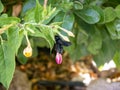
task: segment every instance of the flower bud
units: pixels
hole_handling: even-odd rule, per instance
[[[57,52],[56,57],[56,62],[57,64],[61,64],[62,62],[62,55],[61,54]]]
[[[65,41],[70,42],[70,41],[68,37],[63,35],[59,33],[59,34]]]
[[[24,56],[27,57],[31,57],[32,55],[32,50],[31,46],[27,46],[23,51]]]

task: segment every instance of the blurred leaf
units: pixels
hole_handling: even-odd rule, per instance
[[[34,19],[35,17],[35,20],[37,23],[41,21],[39,20],[42,20],[43,16],[42,17],[43,8],[39,3],[39,1],[37,0],[36,1],[35,14]]]
[[[64,18],[65,13],[61,11],[61,12],[58,13],[55,17],[54,22],[59,22],[63,21],[63,16]]]
[[[31,24],[27,25],[27,27],[28,27],[32,30],[33,30],[34,33],[28,32],[29,35],[32,36],[45,38],[44,34],[41,33],[43,32],[40,32],[39,28],[38,28],[33,25],[29,25]],[[27,28],[26,29],[27,31]]]
[[[67,30],[71,31],[73,27],[74,21],[75,19],[73,14],[71,13],[69,13],[59,12],[55,18],[54,21],[57,22],[62,22],[61,27],[65,28]],[[60,31],[63,35],[67,35],[65,32],[61,31]]]
[[[117,68],[120,68],[120,52],[117,51],[114,56],[113,59],[115,63]]]
[[[77,44],[83,44],[84,43],[85,45],[88,39],[88,35],[84,30],[80,29],[79,29],[79,31],[77,35]]]
[[[100,16],[98,12],[94,9],[89,7],[90,8],[85,8],[79,11],[75,11],[75,14],[86,22],[90,24],[94,24],[98,22],[99,22],[100,18]]]
[[[107,62],[113,59],[114,54],[116,49],[115,47],[117,46],[116,41],[111,40],[109,36],[105,30],[102,30],[101,33],[102,33],[102,37],[105,38],[103,40],[102,47],[98,54],[94,56],[94,59],[96,63],[98,66],[102,65]]]
[[[1,0],[0,1],[0,14],[4,9],[4,7],[1,1]]]
[[[6,14],[2,14],[0,17],[3,18],[7,18],[9,16]]]
[[[48,24],[59,12],[61,10],[56,10],[55,8],[51,11],[50,12],[52,13],[48,13],[50,14],[46,17],[48,18],[44,18],[46,19],[42,22],[45,24]],[[54,9],[55,9],[55,10],[54,11]]]
[[[83,9],[83,6],[81,2],[77,1],[76,2],[75,0],[74,5],[75,10],[78,10]]]
[[[5,17],[0,17],[0,22],[1,20],[0,25],[1,26],[8,24],[15,23],[19,23],[20,21],[20,19],[16,17],[7,17],[3,18]]]
[[[17,39],[16,46],[16,56],[18,52],[18,50],[22,42],[24,34],[23,31],[20,31],[15,34],[17,35],[16,38]]]
[[[71,46],[65,48],[65,50],[67,50],[70,55],[71,59],[75,60],[79,60],[80,58],[85,56],[89,54],[90,54],[87,49],[88,36],[87,32],[82,28],[82,30],[80,26],[79,28],[79,25],[83,26],[85,26],[80,24],[82,23],[77,23],[79,24],[74,25],[73,31],[75,35],[75,37],[74,38],[70,38],[70,40],[72,44]],[[83,21],[78,21],[81,22]]]
[[[65,14],[62,22],[63,22],[62,25],[62,27],[70,31],[71,31],[74,23],[74,16],[71,12],[70,14]]]
[[[18,48],[17,43],[16,45],[18,38],[17,40],[17,36],[18,30],[15,29],[15,26],[14,28],[10,28],[7,33],[7,37],[8,37],[7,41],[1,42],[0,45],[0,52],[1,50],[0,55],[0,69],[1,67],[0,72],[0,82],[8,89],[14,73],[15,67],[15,55],[17,47],[16,49],[17,46]]]
[[[22,13],[21,11],[21,16],[24,16],[27,11],[35,7],[36,3],[36,0],[25,0],[27,1],[23,4]]]
[[[38,47],[48,47],[49,49],[49,45],[47,41],[45,40],[43,39],[45,38],[37,38],[37,37],[33,39],[34,41],[35,46]]]
[[[116,30],[114,26],[113,22],[109,23],[107,23],[106,26],[108,30],[108,32],[109,32],[112,39],[117,39],[117,35]]]
[[[104,10],[104,14],[105,18],[104,16],[104,22],[107,23],[113,21],[116,17],[116,13],[112,7],[106,7]]]
[[[105,16],[102,8],[98,6],[92,6],[92,8],[93,8],[99,13],[100,17],[100,21],[97,23],[102,24],[104,23],[104,20]]]
[[[24,20],[26,22],[35,22],[34,15],[35,17],[35,8],[33,8],[29,10],[25,13]]]
[[[10,47],[10,44],[7,43],[3,43],[5,44],[1,44],[0,47],[0,52],[1,50],[0,54],[1,58],[0,56],[0,69],[1,67],[0,72],[0,82],[7,88],[9,88],[9,85],[12,79],[15,67],[15,58],[14,57],[15,53],[12,46],[12,48],[8,48]],[[14,45],[11,43],[11,44],[13,47]]]
[[[48,27],[43,25],[44,26],[40,25],[41,26],[36,27],[32,25],[30,25],[26,26],[30,28],[35,32],[33,33],[29,32],[29,35],[36,37],[40,37],[45,39],[49,44],[50,46],[50,48],[51,50],[54,45],[55,40],[54,37],[54,33],[52,29]]]
[[[25,64],[28,60],[28,58],[27,58],[23,55],[23,51],[25,47],[21,46],[19,49],[19,51],[17,55],[17,59],[21,64]]]
[[[112,39],[120,39],[120,19],[117,19],[114,21],[106,24],[106,26],[108,30],[108,32],[109,32]]]
[[[55,40],[53,31],[51,31],[53,30],[47,27],[40,27],[39,26],[40,30],[44,36],[44,39],[49,43],[50,47],[51,51],[54,45]]]
[[[88,45],[88,50],[90,53],[96,55],[94,54],[98,54],[100,49],[101,49],[102,45],[102,39],[100,31],[95,27],[95,28],[89,30],[91,30],[90,33],[89,37],[90,36],[89,38]]]
[[[97,6],[101,6],[106,2],[109,0],[90,0],[92,1],[88,0],[90,1],[90,5]]]
[[[120,18],[120,5],[118,5],[117,7],[116,5],[115,11],[117,15],[118,18]]]
[[[64,2],[64,0],[61,1],[63,2],[58,3],[58,6],[57,6],[61,11],[65,12],[69,12],[73,7],[73,2],[67,1],[68,2]]]

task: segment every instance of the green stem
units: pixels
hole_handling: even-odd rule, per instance
[[[32,47],[31,46],[30,41],[29,42],[28,36],[26,31],[25,35],[27,42],[28,46]]]

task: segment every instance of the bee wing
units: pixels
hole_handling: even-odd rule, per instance
[[[70,46],[71,44],[71,42],[69,42],[65,41],[58,36],[55,36],[56,42],[58,44],[65,46]]]
[[[62,44],[64,46],[70,46],[71,44],[71,42],[63,41]]]

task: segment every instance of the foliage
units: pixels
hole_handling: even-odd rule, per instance
[[[0,55],[0,82],[7,88],[8,88],[13,76],[14,71],[15,67],[15,56],[17,56],[19,61],[24,64],[27,60],[23,55],[23,50],[26,46],[28,47],[32,47],[33,49],[33,56],[35,56],[37,51],[36,49],[38,46],[43,47],[45,46],[50,48],[51,51],[53,47],[56,42],[55,41],[55,35],[58,35],[62,37],[62,39],[69,41],[69,38],[72,43],[73,44],[69,47],[64,49],[69,53],[69,54],[73,60],[77,60],[84,56],[88,55],[92,55],[98,66],[99,66],[112,59],[114,59],[115,62],[117,67],[120,67],[119,62],[119,56],[120,50],[119,46],[120,38],[120,5],[119,0],[114,1],[112,0],[48,0],[48,6],[44,7],[43,4],[43,0],[27,0],[23,2],[23,7],[19,17],[14,17],[10,14],[11,10],[12,9],[8,9],[7,13],[4,13],[4,5],[5,5],[9,4],[9,0],[5,0],[0,1]],[[68,37],[71,36],[70,30],[74,33],[75,37],[74,38]],[[16,3],[18,1],[16,0],[12,1]]]

